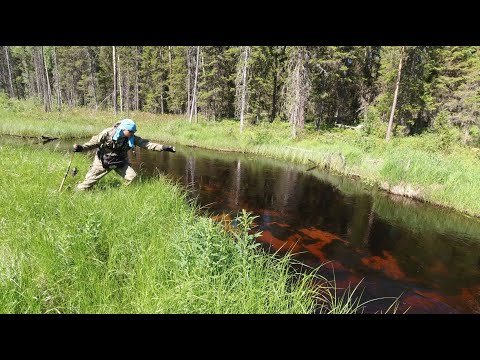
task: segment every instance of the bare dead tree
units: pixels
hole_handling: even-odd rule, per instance
[[[172,47],[170,46],[168,46],[169,65],[169,76],[171,76],[172,72]]]
[[[398,71],[395,89],[393,102],[390,117],[386,135],[386,142],[388,142],[391,136],[391,131],[393,123],[393,119],[396,106],[399,87],[401,75],[402,65],[404,50],[404,46],[402,46],[400,53],[400,55]]]
[[[196,112],[197,104],[197,93],[196,95],[197,89],[197,83],[199,64],[200,50],[200,46],[197,46],[196,64],[195,73],[195,77],[194,81],[193,92],[191,108],[189,120],[190,124],[192,121],[192,117],[194,108]],[[197,117],[197,121],[198,123],[198,119]]]
[[[126,105],[125,105],[127,113],[127,117],[129,117],[130,103],[130,85],[131,87],[130,80],[130,66],[127,66],[126,77],[125,82],[126,80],[125,93],[125,99]]]
[[[208,122],[209,120],[209,109],[212,108],[213,108],[213,121],[215,121],[215,105],[212,106],[212,100],[207,100],[205,104],[205,116],[207,119]],[[202,75],[204,79],[206,77],[205,64],[204,58],[204,54],[202,53],[200,57],[200,66],[202,70]],[[213,104],[215,104],[215,94],[213,97]],[[198,114],[197,113],[197,118],[198,118]],[[197,124],[198,122],[198,120],[197,119]]]
[[[55,70],[54,68],[55,77],[55,81],[57,96],[57,101],[58,111],[61,111],[61,97],[60,80],[58,66],[57,62],[56,49],[54,45],[53,50],[53,56],[54,64]]]
[[[307,101],[310,89],[310,80],[306,65],[308,58],[307,50],[303,47],[296,47],[293,51],[289,61],[287,81],[286,82],[285,107],[287,115],[292,126],[292,135],[295,139],[297,132],[297,128],[303,128],[305,119],[304,118]]]
[[[51,90],[49,78],[48,70],[45,58],[44,48],[42,45],[41,50],[42,59],[43,63],[45,72],[46,83],[44,83],[45,95],[45,108],[47,112],[51,112]]]
[[[140,68],[139,61],[140,51],[138,46],[136,47],[135,66],[135,110],[138,111],[139,107],[139,66]]]
[[[163,90],[164,92],[163,79],[161,75],[160,80],[160,103],[161,113],[163,116],[164,112],[164,99]],[[161,63],[163,68],[163,58],[162,53],[163,55],[163,50],[161,46],[159,49],[159,55],[160,65]]]
[[[35,74],[35,87],[34,89],[35,95],[39,97],[42,101],[43,102],[44,101],[42,87],[42,80],[41,82],[43,71],[42,67],[43,66],[39,65],[38,57],[39,58],[38,54],[39,52],[36,46],[32,47],[32,58],[34,66]]]
[[[237,114],[240,119],[240,133],[244,132],[243,131],[244,125],[244,118],[246,105],[248,100],[247,96],[248,90],[247,82],[248,62],[250,51],[250,46],[244,46],[240,54],[237,68],[236,87],[236,92]]]
[[[117,76],[116,57],[116,50],[114,45],[113,47],[112,46],[113,50],[112,56],[113,60],[113,99],[114,114],[116,115],[117,113]]]
[[[191,57],[190,52],[191,54],[191,50],[190,46],[187,50],[186,54],[187,66],[187,77],[186,81],[187,95],[187,101],[186,116],[189,116],[191,105],[190,106],[191,100],[191,79],[192,75],[191,66]]]
[[[9,54],[8,47],[6,46],[4,46],[6,60],[7,66],[8,75],[9,83],[9,93],[10,97],[14,97],[15,96],[14,93],[13,85],[11,68]]]
[[[122,87],[123,78],[121,70],[120,61],[120,57],[118,52],[117,54],[117,70],[118,76],[117,74],[118,80],[119,90],[120,108],[120,112],[122,112],[124,111],[123,106],[123,85]]]

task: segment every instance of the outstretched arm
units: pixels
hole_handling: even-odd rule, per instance
[[[94,136],[87,142],[82,145],[78,144],[74,144],[73,146],[74,152],[88,151],[89,150],[94,148],[98,148],[105,140],[110,129],[106,129]]]
[[[163,151],[176,152],[176,150],[174,146],[166,145],[153,142],[135,135],[135,145],[149,150],[158,151]]]

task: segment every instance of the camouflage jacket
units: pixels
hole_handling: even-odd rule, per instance
[[[127,154],[130,149],[127,137],[122,137],[115,141],[112,139],[117,127],[113,126],[105,129],[98,134],[94,136],[87,142],[82,145],[85,151],[98,148],[100,152],[107,153],[114,153],[122,158],[127,159]],[[162,144],[151,142],[138,136],[134,135],[134,145],[154,151],[162,151]]]

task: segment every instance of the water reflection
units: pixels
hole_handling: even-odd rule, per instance
[[[263,234],[260,239],[269,250],[282,252],[291,251],[301,254],[299,258],[306,264],[314,267],[329,262],[322,269],[323,274],[331,278],[334,270],[337,285],[346,287],[362,281],[365,287],[363,299],[402,295],[399,311],[409,309],[408,313],[480,313],[480,222],[451,211],[365,189],[358,182],[333,176],[316,170],[307,172],[307,166],[295,165],[256,156],[213,152],[199,149],[179,148],[175,154],[138,151],[132,163],[146,174],[171,174],[192,191],[192,195],[213,214],[229,213],[232,217],[242,208],[252,212],[259,217],[256,222]],[[376,302],[366,307],[364,312],[377,312],[385,309],[386,302]]]

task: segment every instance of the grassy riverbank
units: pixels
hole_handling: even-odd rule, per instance
[[[291,138],[291,127],[285,123],[250,125],[240,134],[238,121],[226,120],[208,123],[201,117],[199,123],[190,124],[186,118],[169,115],[161,116],[145,113],[125,113],[115,116],[111,113],[78,109],[61,112],[45,113],[31,102],[4,100],[0,112],[0,133],[16,135],[41,135],[65,138],[88,137],[109,126],[118,119],[129,117],[137,122],[139,136],[174,145],[180,144],[229,151],[241,151],[258,156],[273,157],[311,166],[317,165],[336,173],[353,177],[366,184],[396,194],[410,197],[457,210],[468,215],[480,217],[480,188],[475,186],[480,174],[480,155],[476,149],[458,145],[453,132],[446,132],[442,135],[426,134],[421,136],[394,138],[387,144],[383,138],[349,129],[334,129],[319,132],[307,127],[295,140]]]
[[[312,285],[313,275],[295,274],[289,267],[287,258],[275,259],[254,249],[253,235],[247,235],[253,218],[243,215],[239,226],[230,231],[207,217],[199,216],[195,207],[188,203],[184,192],[166,178],[141,180],[127,187],[122,185],[119,177],[108,175],[99,185],[98,189],[87,193],[76,193],[71,189],[77,179],[67,178],[64,189],[59,194],[58,189],[70,155],[25,147],[17,148],[2,146],[0,152],[0,166],[4,170],[0,179],[0,195],[4,202],[0,211],[0,313],[266,313],[312,313],[316,297],[329,291],[317,293]],[[86,159],[79,157],[75,161],[87,168]]]

